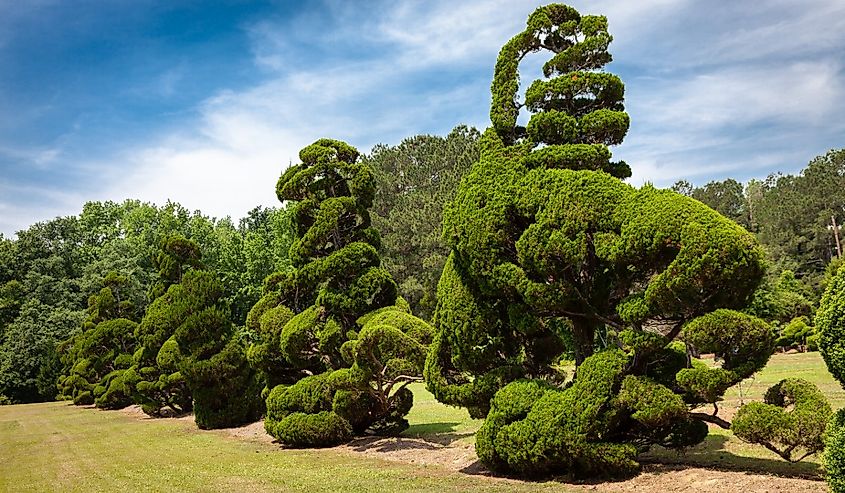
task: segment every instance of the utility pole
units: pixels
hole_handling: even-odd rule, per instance
[[[838,259],[842,257],[842,253],[840,240],[839,236],[838,227],[835,220],[835,216],[832,214],[831,219],[832,227],[836,243],[837,255]]]

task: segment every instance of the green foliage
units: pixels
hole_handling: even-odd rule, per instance
[[[721,181],[712,181],[701,187],[693,187],[687,182],[678,182],[672,187],[677,191],[700,201],[749,230],[752,230],[751,218],[752,214],[751,205],[746,197],[746,191],[741,183],[733,179],[728,179]]]
[[[775,343],[776,346],[793,348],[794,347],[812,350],[817,349],[818,336],[814,327],[809,325],[807,317],[797,317],[791,321],[782,329]]]
[[[717,403],[727,389],[756,373],[765,366],[773,350],[773,342],[774,338],[771,327],[763,320],[740,312],[724,309],[720,309],[697,318],[684,326],[681,335],[687,346],[697,353],[705,352],[711,353],[722,362],[720,367],[711,367],[698,360],[692,359],[689,367],[680,369],[675,375],[675,380],[685,394],[684,398],[689,403]]]
[[[225,302],[230,305],[235,323],[242,324],[248,310],[260,296],[262,282],[267,275],[288,265],[287,253],[292,235],[288,210],[255,208],[237,227],[227,219],[217,220],[169,202],[159,207],[134,200],[122,202],[87,202],[78,216],[64,217],[33,225],[17,234],[17,239],[0,238],[0,359],[9,362],[6,374],[0,374],[0,381],[9,385],[8,392],[23,402],[51,399],[56,395],[56,379],[65,372],[58,345],[77,331],[85,317],[86,300],[103,290],[103,274],[110,272],[128,281],[121,288],[120,304],[131,305],[131,310],[119,315],[132,320],[140,320],[149,301],[147,295],[158,281],[158,268],[165,265],[153,263],[163,242],[176,233],[196,241],[203,251],[204,264],[222,280]],[[26,300],[38,301],[43,318],[53,320],[53,327],[33,322],[33,312],[21,312]],[[41,341],[23,351],[18,345],[19,341]],[[14,339],[2,337],[13,325]]]
[[[131,291],[132,285],[129,278],[110,272],[102,278],[100,290],[89,297],[87,310],[88,316],[79,333],[61,343],[58,347],[57,359],[61,361],[62,373],[55,382],[59,392],[57,398],[61,400],[71,400],[76,404],[91,404],[106,391],[110,383],[104,379],[115,371],[126,368],[136,345],[134,333],[137,327],[137,322],[125,317],[134,317],[136,313],[134,305],[127,295]],[[114,401],[110,407],[116,409],[118,402]]]
[[[267,277],[264,293],[247,316],[247,328],[256,336],[247,353],[250,364],[262,372],[268,387],[261,393],[267,396],[266,431],[290,446],[328,446],[346,441],[355,433],[395,434],[409,426],[404,417],[411,408],[412,397],[405,385],[420,378],[432,332],[429,325],[406,312],[407,303],[397,296],[397,286],[388,272],[381,266],[379,233],[371,226],[369,211],[376,193],[372,169],[366,162],[357,162],[358,151],[343,142],[322,139],[300,151],[302,163],[285,170],[276,186],[279,200],[297,201],[293,207],[295,237],[290,250],[292,268]]]
[[[491,403],[491,410],[477,436],[476,449],[481,460],[497,470],[531,476],[563,473],[578,476],[628,475],[638,470],[637,456],[640,446],[658,443],[667,447],[680,448],[699,444],[707,435],[706,424],[690,418],[684,401],[668,387],[646,376],[626,375],[628,369],[644,354],[642,348],[629,353],[617,349],[600,352],[587,358],[578,368],[578,374],[572,385],[562,389],[540,380],[519,380],[509,384],[496,393]]]
[[[740,438],[746,441],[765,445],[789,461],[794,462],[811,454],[821,451],[824,447],[823,439],[826,427],[832,415],[831,406],[818,388],[811,383],[801,379],[790,378],[781,381],[767,391],[763,403],[754,402],[743,405],[739,410],[730,428]],[[796,458],[792,457],[799,452],[804,454]]]
[[[59,375],[55,366],[51,364],[57,343],[78,332],[84,318],[83,312],[52,308],[34,298],[22,304],[18,317],[5,330],[4,339],[0,348],[0,393],[10,399],[20,403],[35,402],[54,398],[56,394],[55,383]],[[52,382],[50,386],[39,385],[39,381]],[[46,375],[41,371],[48,368],[50,374]]]
[[[251,422],[259,418],[264,413],[264,402],[261,398],[261,391],[264,384],[249,365],[245,355],[245,348],[239,339],[233,337],[220,351],[205,359],[190,358],[182,362],[183,374],[193,396],[195,421],[201,429],[209,429],[231,427]]]
[[[810,316],[814,309],[813,300],[815,296],[812,292],[811,288],[802,281],[797,279],[792,271],[787,269],[780,272],[776,279],[770,273],[755,293],[747,310],[750,314],[781,323],[786,324],[797,318]]]
[[[462,176],[479,157],[478,141],[481,134],[474,129],[459,125],[445,137],[422,135],[406,139],[396,146],[377,145],[370,156],[362,156],[362,162],[372,167],[377,186],[372,211],[373,224],[381,234],[382,242],[381,254],[384,266],[396,281],[401,294],[409,303],[414,314],[430,321],[436,302],[436,285],[449,252],[441,237],[443,205],[452,199]]]
[[[172,282],[164,293],[151,304],[137,331],[138,339],[144,346],[136,353],[135,366],[115,382],[114,400],[124,394],[127,383],[134,383],[135,396],[148,414],[160,415],[166,407],[177,413],[193,409],[197,425],[204,429],[236,426],[256,419],[264,411],[260,391],[263,384],[247,361],[244,344],[235,336],[233,324],[223,298],[224,290],[214,273],[198,268],[199,249],[196,244],[183,238],[170,237],[165,244],[158,264],[171,267],[162,270],[162,283]],[[195,267],[184,271],[187,266]]]
[[[125,368],[115,370],[103,377],[99,385],[99,389],[95,386],[95,399],[94,403],[98,408],[109,409],[120,409],[133,404],[133,390],[136,383],[130,379],[136,374]]]
[[[452,250],[440,280],[434,322],[437,329],[424,370],[429,390],[443,403],[466,407],[474,417],[488,416],[476,444],[481,460],[492,467],[517,474],[627,474],[637,469],[637,453],[653,444],[682,448],[702,441],[708,431],[702,417],[686,408],[703,400],[717,402],[728,386],[762,368],[773,349],[773,335],[765,322],[729,309],[744,309],[764,274],[764,253],[751,233],[693,198],[648,186],[638,189],[619,181],[631,173],[626,164],[612,162],[608,147],[620,143],[628,129],[628,117],[623,106],[624,87],[618,77],[600,70],[610,59],[606,18],[580,15],[571,7],[549,4],[530,15],[527,28],[501,49],[492,86],[491,127],[481,136],[481,157],[465,176],[444,214],[444,238]],[[543,49],[553,52],[543,75],[526,89],[524,105],[531,114],[525,129],[516,124],[522,104],[517,101],[520,60],[528,53]],[[687,353],[697,346],[717,352],[726,362],[713,371],[688,362]],[[571,381],[556,363],[573,355],[577,368]],[[530,384],[508,384],[521,378],[551,386],[538,398]],[[674,342],[686,325],[683,337],[689,347]],[[601,346],[616,348],[593,354]]]
[[[809,278],[811,286],[819,281],[828,262],[837,255],[831,220],[833,215],[837,225],[842,225],[845,217],[842,212],[845,200],[840,192],[845,184],[845,150],[831,150],[826,154],[815,158],[797,175],[772,175],[763,183],[756,208],[756,220],[759,224],[759,235],[762,242],[766,245],[775,261],[795,263],[793,269],[799,277]]]
[[[826,476],[826,480],[832,492],[837,493],[845,491],[845,409],[841,409],[833,414],[831,419],[827,426],[824,436],[824,449],[823,462]]]
[[[830,372],[839,382],[845,386],[845,269],[840,268],[828,284],[820,303],[815,319],[815,325],[819,334],[818,345]]]

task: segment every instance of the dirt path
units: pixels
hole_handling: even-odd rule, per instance
[[[572,491],[623,492],[672,492],[720,493],[727,492],[756,493],[799,493],[828,491],[824,481],[745,472],[729,471],[669,464],[645,464],[641,474],[625,481],[584,483],[560,482]],[[478,461],[472,444],[460,441],[440,442],[437,438],[375,437],[357,438],[344,446],[336,447],[338,451],[391,461],[424,466],[433,466],[472,475],[488,476],[491,481],[502,482],[519,482],[514,480],[492,476]],[[210,431],[229,438],[271,444],[274,439],[264,432],[263,422],[257,422],[242,427]],[[134,405],[120,412],[137,419],[150,419]],[[175,419],[190,420],[190,416]]]
[[[738,492],[749,493],[785,493],[826,492],[827,488],[823,481],[732,471],[724,471],[679,465],[659,464],[646,464],[642,473],[634,478],[623,481],[582,484],[566,482],[566,485],[577,491],[628,492],[688,492],[711,493]],[[341,447],[351,452],[393,461],[440,467],[469,474],[489,476],[494,480],[506,480],[493,477],[477,460],[473,446],[460,443],[442,445],[422,439],[400,438],[361,438]]]

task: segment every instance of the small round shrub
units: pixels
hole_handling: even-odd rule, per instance
[[[740,438],[748,442],[766,445],[774,445],[785,460],[793,461],[793,454],[802,453],[802,457],[821,451],[824,447],[824,433],[832,414],[831,406],[822,392],[813,384],[803,379],[789,378],[781,381],[767,390],[763,402],[753,402],[743,405],[738,411],[731,425],[731,431]]]
[[[315,414],[294,413],[287,416],[273,426],[273,430],[271,434],[287,445],[293,447],[328,447],[338,445],[349,441],[352,437],[352,429],[348,421],[331,411],[323,411]]]

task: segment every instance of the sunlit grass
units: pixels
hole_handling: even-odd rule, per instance
[[[463,474],[433,465],[398,463],[356,454],[344,449],[312,450],[284,450],[274,444],[235,439],[216,432],[199,432],[190,420],[138,419],[119,412],[107,412],[60,403],[0,406],[0,491],[250,491],[518,491],[567,491],[567,485],[553,482],[525,483]],[[680,455],[671,451],[653,451],[646,460],[816,478],[820,473],[817,456],[798,464],[788,464],[760,446],[745,444],[724,430],[713,430],[706,442]],[[721,407],[728,412],[743,400],[761,399],[766,389],[784,377],[802,377],[816,384],[828,395],[836,409],[845,406],[845,392],[830,375],[818,353],[774,355],[766,368],[739,388],[730,389]],[[482,420],[472,420],[464,409],[441,405],[419,384],[414,384],[415,404],[408,417],[411,427],[403,434],[442,444],[456,444],[470,449]]]
[[[98,491],[119,492],[127,491],[162,492],[202,491],[241,492],[283,491],[323,492],[466,491],[566,491],[566,487],[557,483],[520,483],[458,473],[440,467],[397,463],[364,456],[340,449],[316,450],[284,450],[275,444],[246,441],[224,436],[220,433],[198,431],[191,420],[158,419],[139,419],[117,412],[107,412],[60,403],[0,406],[0,492]],[[443,408],[443,418],[436,422],[448,422],[457,410]]]

